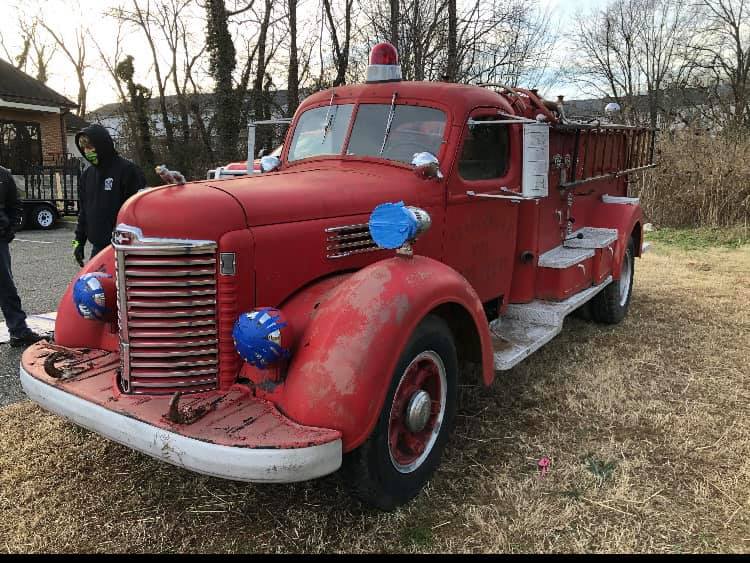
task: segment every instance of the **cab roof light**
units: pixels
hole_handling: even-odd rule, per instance
[[[375,45],[372,49],[370,53],[369,65],[367,71],[367,83],[398,81],[402,80],[401,68],[398,59],[398,53],[395,47],[391,44],[387,42],[382,42]]]

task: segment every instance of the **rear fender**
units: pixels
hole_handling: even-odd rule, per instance
[[[297,342],[297,351],[292,357],[285,383],[277,398],[277,405],[289,417],[301,424],[336,429],[342,431],[344,451],[348,451],[360,445],[369,435],[377,422],[396,364],[414,329],[426,315],[445,304],[462,307],[468,313],[476,326],[480,341],[484,380],[489,384],[494,376],[490,335],[481,302],[472,287],[458,272],[438,261],[420,255],[409,259],[400,257],[382,260],[360,270],[345,279],[330,291],[311,317]]]
[[[631,234],[633,234],[636,242],[635,255],[640,256],[641,252],[640,243],[642,236],[641,228],[643,213],[640,205],[634,205],[607,203],[601,203],[593,214],[592,226],[597,227],[618,229],[617,247],[614,254],[613,267],[613,279],[619,279],[622,260]]]
[[[71,281],[68,286],[58,305],[55,327],[55,342],[60,345],[68,347],[75,347],[92,348],[113,351],[119,351],[119,344],[117,322],[117,301],[114,289],[115,273],[115,263],[114,248],[109,245],[81,268]],[[89,320],[82,317],[78,312],[73,301],[72,292],[76,281],[83,275],[92,272],[100,272],[112,276],[103,283],[105,290],[105,306],[110,310],[106,321]]]

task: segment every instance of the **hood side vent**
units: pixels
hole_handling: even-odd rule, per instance
[[[333,227],[325,229],[326,239],[326,256],[330,259],[334,259],[346,257],[351,255],[381,250],[374,242],[371,237],[368,224],[361,224]]]

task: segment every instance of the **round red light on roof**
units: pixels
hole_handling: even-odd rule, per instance
[[[371,65],[398,65],[398,56],[397,49],[391,44],[387,42],[382,42],[377,44],[372,48],[369,61]]]

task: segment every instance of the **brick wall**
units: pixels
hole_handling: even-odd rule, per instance
[[[62,153],[66,152],[65,141],[65,135],[62,114],[0,108],[0,120],[7,120],[39,123],[41,131],[42,149],[44,164],[51,164],[53,159]]]

